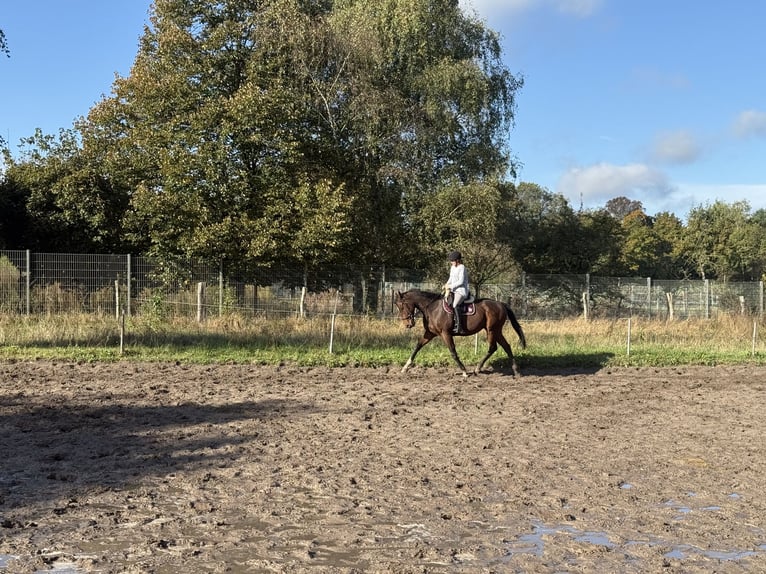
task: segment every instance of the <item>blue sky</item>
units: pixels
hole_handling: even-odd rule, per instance
[[[747,199],[753,210],[766,207],[766,74],[762,74],[766,45],[761,39],[766,18],[766,1],[740,0],[731,3],[678,0],[461,0],[461,4],[476,10],[489,27],[501,33],[507,67],[524,77],[525,84],[519,95],[516,127],[510,135],[511,146],[522,165],[518,180],[535,182],[568,198],[573,206],[600,207],[613,197],[624,196],[641,202],[649,215],[668,210],[684,219],[692,207],[722,200],[730,203]]]
[[[759,40],[766,17],[766,1],[740,0],[731,3],[679,0],[459,0],[466,10],[476,13],[501,35],[507,68],[524,78],[524,87],[518,95],[516,126],[508,136],[512,151],[521,164],[517,180],[534,182],[568,198],[573,207],[600,208],[610,199],[621,195],[641,202],[649,215],[669,210],[683,219],[693,207],[714,202],[748,200],[753,210],[766,207],[766,76],[763,72],[766,44]],[[149,0],[29,0],[25,2],[7,2],[0,13],[0,28],[5,32],[12,57],[0,57],[0,134],[15,151],[20,139],[32,135],[37,127],[50,135],[70,126],[110,90],[115,74],[128,75],[148,16]]]

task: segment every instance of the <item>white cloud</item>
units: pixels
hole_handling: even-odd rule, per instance
[[[656,137],[651,152],[651,157],[656,160],[664,163],[683,164],[691,163],[698,159],[701,153],[701,147],[696,138],[691,132],[684,130],[661,133]]]
[[[601,0],[556,0],[555,3],[560,12],[571,14],[582,18],[587,17],[597,11],[601,4]]]
[[[695,206],[711,204],[717,201],[722,201],[728,204],[743,200],[748,202],[752,211],[760,209],[766,209],[766,184],[692,184],[680,183],[675,198],[676,203],[682,198],[686,198],[686,205],[689,210]]]
[[[596,12],[604,0],[459,0],[460,5],[464,10],[475,11],[483,18],[488,18],[492,16],[508,15],[512,14],[517,15],[538,8],[545,8],[550,7],[560,12],[578,17],[585,18]]]
[[[766,112],[755,110],[747,110],[740,113],[734,122],[733,129],[735,135],[741,138],[766,136]]]
[[[559,180],[556,191],[566,197],[576,209],[581,203],[586,207],[603,207],[608,200],[621,196],[640,201],[646,206],[647,200],[654,200],[670,192],[672,188],[663,172],[642,164],[615,165],[603,163],[590,166],[573,168],[566,172]]]
[[[591,166],[574,168],[565,173],[559,180],[556,191],[568,199],[573,208],[597,209],[604,207],[609,200],[621,196],[640,202],[647,214],[652,215],[662,212],[670,212],[683,219],[687,217],[692,208],[713,203],[720,200],[730,204],[734,202],[744,200],[748,202],[753,212],[759,209],[766,209],[766,184],[707,184],[671,183],[663,172],[643,164],[614,165],[602,163]]]
[[[669,72],[660,68],[651,66],[635,67],[630,72],[625,86],[627,90],[633,91],[638,90],[664,90],[668,89],[673,90],[687,90],[691,85],[689,78],[682,73],[674,72]]]
[[[491,16],[497,16],[501,14],[517,14],[528,10],[539,4],[541,0],[458,0],[461,8],[470,12],[475,11],[483,18],[488,18]]]

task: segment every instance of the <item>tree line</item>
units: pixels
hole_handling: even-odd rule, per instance
[[[0,248],[83,253],[137,253],[161,258],[196,257],[243,269],[271,264],[295,264],[308,269],[322,264],[347,263],[436,270],[443,268],[446,252],[459,248],[479,285],[515,273],[582,273],[663,278],[761,279],[766,269],[766,213],[741,202],[695,206],[683,222],[670,212],[647,216],[640,203],[620,196],[597,210],[575,210],[564,197],[530,182],[515,183],[517,160],[512,154],[509,137],[517,111],[516,96],[524,82],[502,63],[499,36],[476,17],[462,11],[457,0],[298,0],[197,2],[190,0],[155,0],[129,75],[116,78],[110,92],[70,128],[53,135],[39,131],[22,140],[16,156],[2,140],[4,166],[0,186]]]

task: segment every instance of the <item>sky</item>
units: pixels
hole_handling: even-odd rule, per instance
[[[574,208],[602,208],[611,198],[624,197],[640,202],[649,216],[668,210],[684,220],[692,208],[717,202],[747,201],[753,211],[766,207],[766,76],[763,72],[766,44],[760,39],[766,16],[766,1],[736,0],[732,3],[679,0],[460,0],[461,6],[500,35],[505,66],[525,83],[517,95],[515,126],[507,136],[511,151],[519,165],[516,182],[532,182],[566,197]],[[0,134],[16,153],[21,139],[33,135],[37,128],[50,135],[69,128],[104,96],[110,94],[115,75],[128,76],[149,14],[150,0],[28,0],[24,2],[5,2],[0,14],[0,27],[5,33],[11,57],[0,56]]]

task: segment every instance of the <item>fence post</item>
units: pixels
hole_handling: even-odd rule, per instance
[[[202,322],[204,315],[204,306],[203,308],[205,286],[204,282],[198,282],[197,287],[197,321]]]
[[[115,302],[116,314],[116,318],[119,319],[120,315],[120,296],[119,281],[119,277],[114,281],[115,291]]]
[[[669,291],[665,293],[667,302],[668,310],[668,320],[673,322],[674,318],[674,298],[672,292]]]
[[[651,320],[652,312],[652,281],[651,277],[647,277],[647,318]]]
[[[223,274],[223,260],[221,260],[219,267],[219,316],[223,316],[223,289],[224,285]]]
[[[705,319],[710,319],[710,286],[709,279],[705,279],[703,283],[704,289],[704,305]]]
[[[131,315],[131,255],[127,253],[126,262],[126,305],[125,305],[127,316],[130,317]]]
[[[763,281],[759,281],[759,315],[762,319],[763,318],[764,312],[764,283]]]
[[[26,250],[25,254],[26,258],[25,265],[26,265],[25,282],[25,299],[26,315],[30,315],[31,307],[30,303],[31,301],[31,254],[30,250]]]
[[[522,315],[526,316],[528,308],[528,295],[526,287],[526,272],[522,271],[521,276],[521,281],[522,303]]]
[[[385,316],[386,309],[385,306],[385,295],[386,273],[386,267],[383,263],[381,271],[381,278],[379,284],[379,304],[381,319]]]

